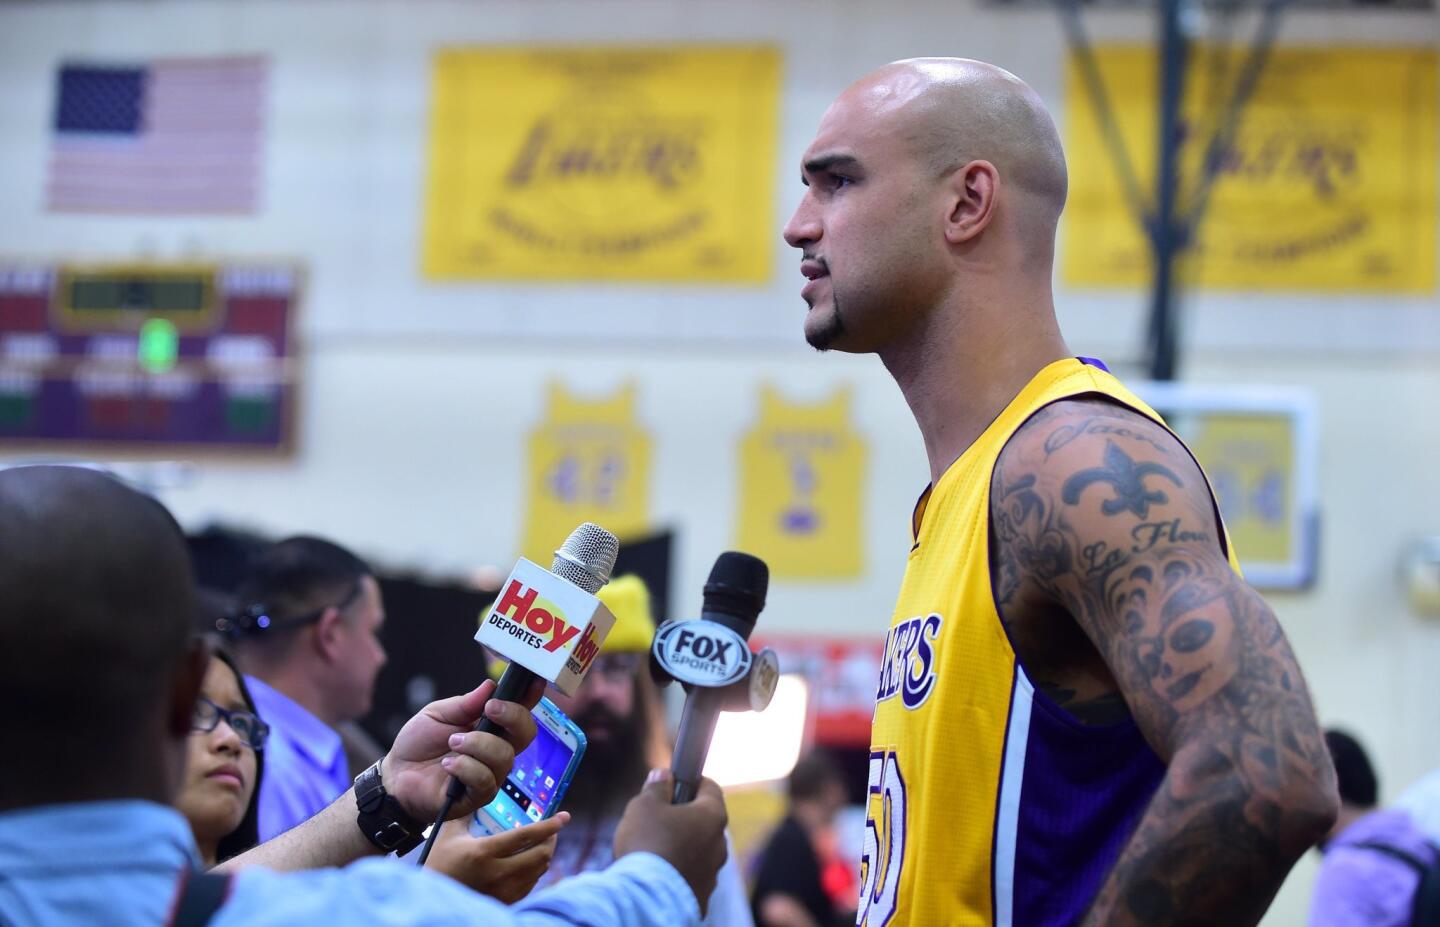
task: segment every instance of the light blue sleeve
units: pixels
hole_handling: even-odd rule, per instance
[[[591,927],[699,927],[699,908],[687,883],[670,864],[651,854],[630,854],[603,871],[574,877],[551,889],[534,894],[512,909],[470,890],[444,876],[380,859],[364,860],[343,869],[281,874],[251,869],[237,876],[231,897],[212,921],[214,927],[289,927],[304,924],[363,924],[390,927],[429,925],[483,925],[487,927],[552,927],[581,924]]]
[[[699,906],[689,885],[669,863],[650,853],[633,853],[621,858],[605,869],[572,876],[550,888],[534,893],[517,906],[517,911],[550,914],[554,920],[535,923],[573,923],[589,925],[633,925],[637,927],[683,925],[698,927],[700,920]]]

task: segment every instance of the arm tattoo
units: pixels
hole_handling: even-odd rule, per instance
[[[1072,475],[1064,484],[1062,495],[1064,503],[1076,505],[1085,489],[1094,483],[1108,483],[1115,489],[1115,498],[1103,501],[1101,509],[1104,515],[1113,515],[1127,510],[1142,518],[1147,518],[1150,504],[1163,504],[1170,501],[1164,491],[1147,491],[1143,482],[1146,476],[1154,475],[1166,477],[1179,488],[1182,484],[1172,471],[1154,462],[1138,464],[1112,441],[1107,442],[1103,467],[1091,468]]]
[[[1143,443],[1153,452],[1158,452],[1167,458],[1176,459],[1179,452],[1171,442],[1161,442],[1148,432],[1132,425],[1133,418],[1114,408],[1101,406],[1088,409],[1083,416],[1074,421],[1068,421],[1058,426],[1045,437],[1044,446],[1046,458],[1071,442],[1085,435],[1104,435],[1122,438]]]
[[[1333,771],[1299,668],[1272,611],[1233,573],[1220,547],[1209,492],[1199,471],[1164,429],[1133,414],[1070,401],[1044,411],[1016,433],[998,461],[992,481],[992,569],[998,599],[1008,625],[1037,603],[1060,607],[1094,643],[1146,738],[1169,769],[1095,903],[1088,924],[1254,923],[1295,860],[1327,828],[1334,809]]]

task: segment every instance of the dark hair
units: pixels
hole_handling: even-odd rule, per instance
[[[1335,767],[1339,795],[1343,803],[1371,809],[1378,804],[1378,785],[1377,778],[1369,758],[1357,740],[1343,731],[1331,729],[1325,731],[1324,737]]]
[[[255,750],[256,762],[256,771],[253,791],[243,817],[236,829],[221,839],[217,844],[216,862],[222,862],[259,844],[258,819],[258,807],[264,767],[264,748]],[[224,651],[218,649],[213,652],[214,658],[222,662],[234,673],[242,699],[250,712],[258,714],[257,708],[240,670],[232,657]]]
[[[161,504],[105,474],[74,466],[34,466],[0,470],[0,689],[0,742],[13,745],[0,765],[0,803],[10,806],[84,800],[92,794],[106,794],[119,769],[128,777],[156,770],[154,734],[189,641],[194,589],[188,554],[179,525]],[[97,740],[75,721],[92,713],[103,705],[108,736]],[[53,757],[98,749],[91,762],[57,773]]]
[[[245,578],[235,591],[236,611],[222,628],[235,640],[262,640],[304,623],[303,618],[316,610],[348,603],[359,590],[360,580],[374,573],[363,560],[341,546],[320,538],[297,536],[280,541],[261,552],[252,562]]]
[[[791,802],[811,800],[821,797],[826,787],[833,783],[843,788],[845,784],[836,759],[832,754],[821,748],[816,748],[801,757],[790,774],[787,784],[787,793]]]

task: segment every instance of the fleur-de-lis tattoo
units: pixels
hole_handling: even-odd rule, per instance
[[[1115,498],[1103,501],[1102,512],[1106,515],[1114,515],[1127,510],[1142,518],[1147,518],[1150,504],[1166,504],[1169,497],[1162,491],[1147,491],[1142,480],[1147,476],[1162,476],[1168,479],[1178,488],[1182,485],[1178,477],[1168,468],[1152,462],[1138,464],[1112,441],[1107,441],[1104,457],[1105,466],[1080,471],[1069,478],[1063,485],[1062,498],[1066,504],[1077,504],[1084,490],[1094,483],[1107,483],[1115,489]]]

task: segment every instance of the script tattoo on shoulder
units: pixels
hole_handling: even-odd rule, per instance
[[[1208,910],[1235,913],[1236,907],[1212,907],[1218,899],[1251,898],[1260,912],[1303,845],[1290,846],[1323,809],[1294,807],[1295,782],[1309,785],[1298,794],[1326,794],[1334,775],[1297,665],[1274,615],[1261,599],[1234,575],[1220,546],[1208,488],[1194,463],[1150,447],[1170,437],[1141,421],[1123,425],[1132,435],[1124,448],[1112,432],[1086,430],[1099,418],[1055,414],[1033,418],[1002,455],[992,479],[992,569],[1001,610],[1038,601],[1056,604],[1073,617],[1096,645],[1146,737],[1169,764],[1183,755],[1215,775],[1164,783],[1118,863],[1095,910],[1124,915],[1117,922],[1166,923]]]
[[[1084,435],[1105,435],[1139,442],[1167,457],[1175,457],[1177,452],[1174,447],[1162,443],[1113,412],[1105,410],[1087,416],[1075,422],[1067,422],[1058,426],[1046,436],[1044,443],[1045,456],[1048,457]]]

